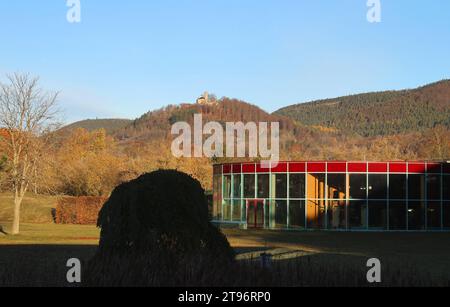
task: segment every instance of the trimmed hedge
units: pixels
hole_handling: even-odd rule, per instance
[[[66,224],[89,225],[96,225],[99,213],[103,205],[107,199],[106,197],[65,197],[58,200],[57,204],[56,213],[55,219],[57,224]]]

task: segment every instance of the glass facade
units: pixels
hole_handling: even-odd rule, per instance
[[[213,189],[214,191],[212,213],[213,219],[218,222],[239,224],[249,228],[287,229],[298,230],[375,231],[450,231],[450,167],[449,163],[401,162],[282,162],[267,169],[256,163],[214,165]]]

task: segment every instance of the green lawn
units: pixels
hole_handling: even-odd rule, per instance
[[[52,209],[56,208],[57,197],[35,195],[30,193],[28,193],[25,197],[22,204],[21,213],[21,221],[25,223],[53,223]],[[14,206],[12,193],[0,193],[0,225],[3,225],[8,222],[12,222],[13,212],[13,206]]]
[[[9,236],[0,235],[0,246],[5,245],[98,245],[99,237],[99,230],[94,226],[68,225],[42,224],[26,224],[21,224],[21,231],[19,235],[15,236],[7,235]]]

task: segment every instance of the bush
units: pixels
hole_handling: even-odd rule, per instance
[[[121,185],[115,189],[99,214],[98,225],[101,229],[100,248],[101,252],[133,251],[138,252],[159,251],[174,255],[184,255],[188,253],[204,253],[226,259],[234,259],[234,252],[226,238],[216,227],[211,224],[205,192],[198,181],[186,174],[175,171],[162,170],[144,175],[137,179]]]
[[[57,224],[67,224],[90,225],[95,225],[97,221],[100,210],[107,198],[103,197],[65,197],[58,200],[57,204],[56,213],[55,219]]]
[[[234,251],[223,234],[211,224],[205,192],[198,181],[187,175],[176,171],[164,171],[160,170],[146,175],[116,188],[100,212],[98,222],[101,232],[99,249],[96,255],[89,263],[87,270],[87,283],[97,285],[104,284],[106,279],[108,284],[168,284],[168,280],[173,280],[180,271],[186,270],[186,263],[190,263],[192,259],[210,264],[205,270],[211,270],[228,267],[234,260]],[[117,265],[128,271],[126,281],[122,271]],[[183,281],[173,281],[179,285]]]

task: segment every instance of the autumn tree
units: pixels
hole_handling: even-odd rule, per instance
[[[54,147],[53,152],[52,167],[48,169],[45,177],[52,181],[54,186],[53,190],[60,194],[75,196],[107,196],[116,186],[122,182],[121,177],[125,169],[123,154],[116,150],[116,143],[114,139],[106,134],[104,129],[95,130],[90,132],[82,128],[58,132],[58,142]]]
[[[18,234],[20,230],[20,214],[22,201],[30,185],[32,184],[34,176],[38,175],[37,165],[43,149],[45,146],[42,142],[44,136],[49,135],[49,132],[55,128],[56,124],[55,118],[57,114],[56,105],[58,93],[54,93],[45,91],[39,87],[39,78],[17,73],[6,77],[7,83],[0,83],[0,126],[8,132],[8,136],[5,141],[6,152],[8,167],[8,174],[14,194],[14,208],[13,223],[11,231],[13,235]]]

